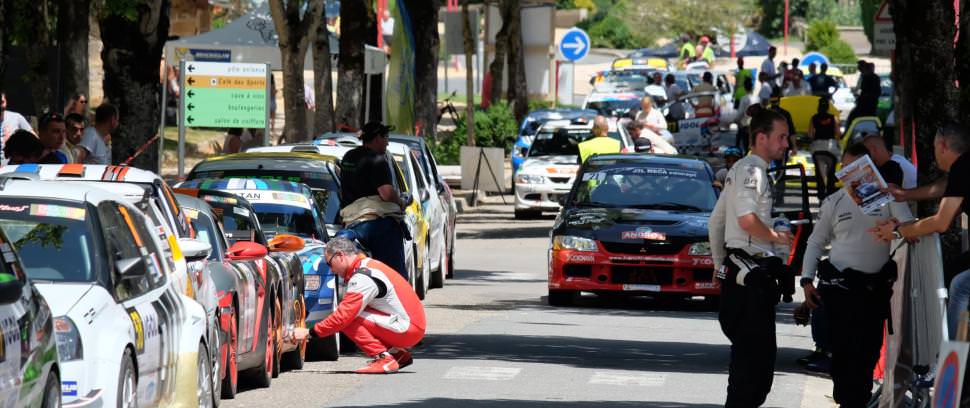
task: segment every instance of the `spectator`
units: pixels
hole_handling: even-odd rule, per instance
[[[75,113],[65,115],[65,122],[66,128],[65,141],[60,150],[69,158],[70,163],[78,163],[77,157],[79,149],[81,149],[79,145],[85,128],[85,120],[83,116]]]
[[[77,155],[77,162],[88,164],[102,164],[107,165],[112,164],[110,147],[111,135],[119,125],[119,113],[116,107],[108,103],[104,103],[95,110],[95,124],[85,129],[79,144],[80,148]]]
[[[608,136],[609,127],[606,118],[601,115],[595,117],[591,137],[578,144],[579,154],[579,164],[584,163],[589,157],[599,154],[603,154],[620,153],[622,147],[619,141]]]
[[[713,85],[713,76],[711,72],[705,71],[702,75],[702,82],[693,88],[693,92],[697,93],[708,92],[717,92],[717,88]],[[714,101],[714,96],[703,96],[698,98],[696,108],[706,109],[710,110],[710,115],[713,115]],[[703,116],[699,111],[696,116]]]
[[[970,137],[964,127],[951,124],[941,128],[934,139],[934,157],[938,167],[947,173],[947,178],[926,186],[914,189],[901,189],[892,185],[888,190],[899,201],[935,199],[942,197],[936,214],[910,223],[901,223],[895,219],[885,220],[870,231],[880,240],[889,241],[900,238],[909,240],[916,239],[937,232],[942,233],[949,229],[960,212],[970,216],[970,185],[965,179],[970,172]],[[947,315],[950,340],[955,339],[961,314],[966,311],[970,302],[970,267],[963,265],[964,270],[953,278],[950,285]],[[965,259],[970,253],[964,253],[958,257]]]
[[[640,122],[651,132],[659,136],[663,131],[667,130],[668,125],[661,111],[653,108],[653,99],[649,96],[644,96],[641,100],[641,111],[637,113],[635,119]]]
[[[784,89],[788,84],[790,77],[788,66],[787,62],[784,61],[779,64],[778,75],[778,79],[771,84],[778,89]]]
[[[44,154],[44,146],[32,132],[21,129],[14,132],[4,145],[3,150],[5,156],[8,160],[8,164],[15,165],[30,163],[39,163]]]
[[[668,102],[672,103],[676,101],[684,92],[676,83],[676,79],[673,73],[669,73],[665,78],[665,89],[667,96]]]
[[[875,133],[864,135],[863,143],[866,148],[871,159],[877,167],[885,182],[891,184],[898,185],[903,185],[904,173],[900,164],[892,159],[892,154],[888,150],[884,141],[880,135]]]
[[[864,60],[860,60],[857,64],[860,74],[858,82],[859,96],[856,100],[856,104],[848,116],[846,123],[850,126],[856,118],[868,116],[875,116],[878,104],[878,99],[881,94],[880,78],[873,72],[874,66]]]
[[[829,100],[823,96],[819,100],[816,114],[812,116],[809,124],[808,135],[812,141],[811,148],[813,160],[816,165],[816,174],[820,176],[822,182],[819,189],[820,193],[824,197],[835,191],[836,178],[835,173],[836,162],[841,155],[838,143],[840,136],[840,127],[838,118],[829,112]]]
[[[723,158],[724,156],[725,167],[717,171],[715,178],[715,182],[719,187],[723,188],[724,183],[728,172],[733,165],[742,158],[742,153],[740,149],[736,147],[729,147],[724,151]]]
[[[390,54],[390,46],[393,36],[395,20],[391,15],[390,11],[385,8],[383,12],[380,24],[382,38],[385,49]]]
[[[770,78],[770,75],[763,72],[759,73],[760,89],[758,95],[759,101],[766,102],[770,100],[774,92],[772,82]]]
[[[691,41],[691,37],[686,33],[681,35],[681,39],[682,45],[679,52],[679,55],[682,65],[686,65],[686,64],[694,61],[697,55],[696,50],[694,46]]]
[[[242,152],[244,147],[250,143],[252,139],[252,136],[241,128],[230,128],[228,131],[223,143],[223,154],[230,154]]]
[[[60,113],[52,112],[48,112],[40,117],[38,138],[44,146],[43,157],[51,156],[41,161],[64,164],[73,162],[73,155],[66,154],[62,149],[66,136],[66,127],[64,117]]]
[[[757,95],[753,92],[753,80],[749,76],[743,84],[746,91],[746,95],[742,99],[737,112],[737,119],[738,131],[736,137],[736,146],[741,149],[742,155],[746,153],[749,145],[748,126],[753,115],[752,111],[761,108],[760,101]]]
[[[700,59],[706,62],[709,66],[713,66],[715,55],[714,51],[707,36],[701,36],[700,43],[703,48],[700,54]]]
[[[788,86],[784,89],[783,94],[785,96],[793,96],[810,95],[811,93],[810,87],[804,82],[802,73],[799,69],[792,74],[792,78]]]
[[[0,93],[0,111],[2,111],[2,124],[0,124],[0,133],[2,133],[2,141],[1,145],[7,141],[17,130],[26,130],[32,133],[34,132],[29,122],[19,113],[7,110],[7,101],[5,93]]]
[[[917,175],[918,177],[917,168],[911,162],[901,155],[893,153],[891,159],[899,164],[903,172],[903,181],[901,187],[905,189],[913,189],[917,187]]]
[[[752,72],[744,68],[744,61],[743,57],[737,57],[737,71],[735,75],[734,105],[734,109],[738,109],[740,105],[740,101],[750,92],[744,85],[746,81],[752,79]]]
[[[813,95],[828,97],[835,91],[837,84],[833,78],[827,74],[828,68],[828,63],[822,63],[818,74],[813,74],[809,83]]]
[[[768,81],[773,81],[777,79],[778,75],[774,59],[777,53],[777,47],[771,46],[768,52],[768,56],[762,63],[760,68],[759,77],[759,81],[762,73],[766,75]]]
[[[88,98],[82,93],[74,93],[69,99],[65,107],[64,112],[65,117],[71,113],[82,115],[82,116],[86,115],[87,111]]]
[[[641,140],[645,141],[642,146],[645,146],[650,143],[649,140],[641,135],[641,131],[645,125],[643,121],[634,119],[635,120],[625,120],[624,126],[627,130],[634,143],[635,148],[637,152],[650,152],[651,149],[641,150]]]

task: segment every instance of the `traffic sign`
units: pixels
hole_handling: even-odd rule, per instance
[[[934,385],[935,391],[932,404],[933,408],[955,408],[960,406],[964,370],[967,359],[969,345],[965,342],[951,341],[944,341],[941,346]]]
[[[563,37],[559,45],[560,54],[567,60],[573,62],[579,61],[586,57],[589,52],[591,43],[588,35],[584,30],[577,28],[570,28]]]
[[[808,66],[813,63],[817,66],[819,66],[824,63],[828,65],[832,65],[826,55],[814,51],[805,54],[802,58],[800,62],[799,67]]]
[[[263,64],[203,62],[186,61],[182,75],[183,87],[182,119],[184,126],[193,127],[244,128],[262,128],[266,126],[268,106],[268,66]]]
[[[888,0],[884,0],[874,17],[874,32],[872,48],[873,53],[886,55],[895,50],[895,36],[894,27],[889,5]]]

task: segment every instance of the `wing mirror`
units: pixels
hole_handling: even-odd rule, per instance
[[[210,244],[199,240],[187,238],[180,238],[178,241],[179,246],[187,262],[192,262],[204,260],[210,256],[212,249]]]
[[[568,200],[568,195],[562,195],[564,196],[560,196],[557,201],[561,206],[565,206]]]
[[[252,261],[262,259],[269,253],[265,246],[249,241],[238,241],[230,247],[227,253],[227,259],[234,261]]]
[[[279,234],[270,239],[267,246],[270,252],[295,252],[304,248],[305,242],[303,239],[293,235],[285,234]]]
[[[14,275],[9,275],[5,274],[3,275],[12,277],[12,279],[8,281],[0,282],[0,305],[4,305],[13,303],[20,299],[24,287],[24,283]]]
[[[412,195],[408,192],[404,192],[400,194],[400,199],[403,205],[403,207],[407,207],[411,205],[414,201]]]
[[[121,277],[121,279],[132,279],[141,277],[144,270],[137,267],[145,262],[142,257],[131,257],[129,258],[123,258],[115,261],[115,267],[117,272]]]
[[[429,190],[425,189],[420,192],[421,200],[423,202],[427,201],[429,200],[431,196]]]

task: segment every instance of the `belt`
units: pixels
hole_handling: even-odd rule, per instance
[[[729,250],[743,251],[744,252],[753,258],[759,259],[766,258],[772,256],[767,252],[754,248],[749,247],[737,248],[731,247],[727,247],[728,251]]]

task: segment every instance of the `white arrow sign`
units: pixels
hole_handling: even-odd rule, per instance
[[[581,60],[586,56],[589,51],[590,44],[590,40],[588,36],[583,30],[576,28],[572,28],[565,33],[560,42],[559,46],[559,50],[565,60],[575,62]]]
[[[564,48],[573,50],[577,54],[581,54],[584,50],[586,48],[586,44],[579,38],[575,36],[574,42],[570,43],[565,43],[561,46]]]

